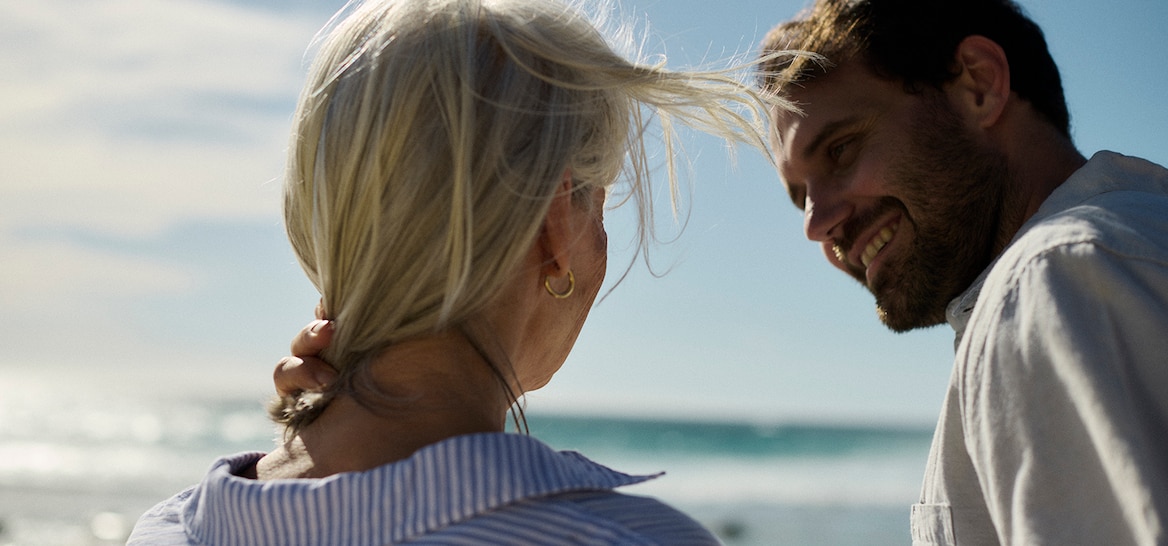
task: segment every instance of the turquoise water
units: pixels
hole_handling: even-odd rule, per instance
[[[916,494],[931,432],[927,429],[644,419],[542,414],[528,409],[527,420],[531,434],[560,449],[577,450],[606,465],[630,473],[666,472],[666,476],[625,490],[629,493],[658,497],[686,511],[721,535],[728,544],[813,544],[834,545],[907,543],[907,509]],[[74,395],[51,397],[32,389],[10,390],[0,402],[0,544],[92,545],[121,543],[139,513],[197,480],[217,455],[247,450],[268,450],[276,433],[264,416],[260,399],[193,396],[181,400]]]
[[[539,414],[529,416],[530,433],[559,448],[579,450],[597,461],[627,472],[667,472],[663,478],[626,490],[630,493],[659,497],[689,513],[720,536],[729,545],[811,545],[846,546],[908,544],[908,508],[916,499],[932,433],[931,428],[689,421],[653,419],[626,419]]]
[[[906,449],[912,450],[928,444],[932,430],[921,428],[832,425],[771,424],[761,423],[595,417],[571,415],[546,415],[534,414],[527,419],[530,433],[553,445],[566,449],[595,449],[620,451],[632,454],[656,454],[672,452],[694,457],[718,456],[780,458],[837,457],[876,452],[888,453]]]

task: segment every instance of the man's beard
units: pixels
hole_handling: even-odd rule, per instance
[[[898,260],[887,262],[868,288],[876,296],[878,317],[891,330],[902,332],[944,323],[947,304],[966,289],[992,261],[1009,185],[1006,157],[998,151],[976,143],[942,94],[921,97],[921,107],[915,112],[909,133],[909,148],[890,169],[890,191],[902,198],[886,197],[864,217],[875,219],[894,209],[913,227],[911,249]],[[861,218],[848,224],[841,246],[849,249],[856,235],[870,223]],[[853,272],[865,284],[865,271]]]

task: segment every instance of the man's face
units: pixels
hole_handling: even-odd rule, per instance
[[[918,94],[907,94],[900,83],[875,77],[858,62],[848,62],[790,94],[804,113],[782,113],[775,118],[774,144],[780,175],[794,203],[804,211],[804,230],[809,239],[820,242],[829,261],[861,282],[875,295],[879,317],[891,330],[902,331],[944,323],[947,303],[962,292],[990,262],[1008,179],[1005,158],[976,135],[952,108],[944,93],[930,89]]]

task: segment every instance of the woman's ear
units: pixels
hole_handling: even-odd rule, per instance
[[[571,252],[572,244],[579,234],[574,223],[575,219],[572,200],[573,188],[571,172],[566,169],[550,205],[537,243],[541,253],[541,274],[555,278],[566,276],[571,268]]]
[[[992,127],[1000,121],[1011,97],[1009,62],[1003,49],[995,42],[983,36],[973,35],[967,37],[958,45],[955,57],[956,67],[961,70],[959,76],[945,88],[953,104],[979,127],[984,129]]]

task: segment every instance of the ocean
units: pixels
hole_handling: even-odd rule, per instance
[[[690,514],[717,533],[727,545],[874,545],[908,543],[908,508],[917,495],[931,435],[931,428],[622,418],[564,414],[542,414],[528,408],[527,421],[531,434],[558,448],[576,450],[601,463],[627,473],[667,472],[661,479],[623,489],[626,493],[658,497]],[[53,395],[37,389],[7,389],[0,401],[0,545],[88,546],[123,543],[136,518],[153,504],[197,481],[216,456],[241,451],[270,449],[276,432],[262,410],[262,400],[206,394],[180,398],[91,394]]]

